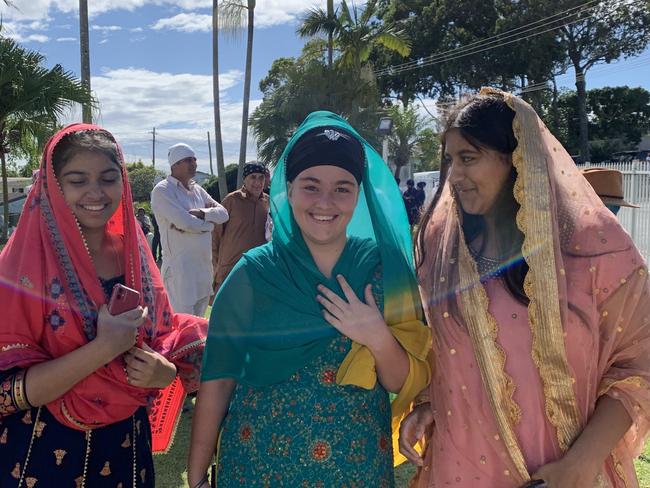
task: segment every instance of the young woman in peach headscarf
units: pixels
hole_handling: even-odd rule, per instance
[[[400,446],[402,452],[420,467],[413,486],[499,487],[544,486],[551,488],[638,487],[632,460],[645,441],[650,411],[650,290],[646,264],[632,241],[591,188],[562,147],[527,103],[509,94],[487,88],[451,113],[443,137],[443,159],[441,188],[422,219],[416,247],[421,293],[434,339],[434,375],[430,387],[420,395],[419,404],[401,425]],[[423,437],[427,445],[422,458],[412,446]]]

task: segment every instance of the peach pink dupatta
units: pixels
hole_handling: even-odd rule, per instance
[[[525,237],[522,253],[530,268],[524,286],[530,301],[528,308],[513,299],[499,281],[491,280],[483,285],[460,229],[459,214],[449,183],[442,190],[442,197],[425,229],[424,261],[420,271],[421,293],[434,338],[435,373],[429,390],[436,424],[426,450],[426,464],[412,484],[416,486],[521,487],[538,467],[560,458],[583,429],[601,394],[621,400],[635,423],[603,466],[599,486],[637,487],[632,460],[645,441],[650,413],[650,291],[646,265],[629,237],[591,189],[567,153],[527,103],[511,95],[487,88],[481,93],[502,95],[516,114],[512,127],[519,144],[512,157],[518,173],[514,193],[521,207],[516,220]],[[457,300],[460,317],[455,316],[449,301]]]

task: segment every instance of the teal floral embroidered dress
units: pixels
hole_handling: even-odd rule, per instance
[[[203,357],[202,382],[228,378],[237,381],[225,419],[221,422],[217,476],[218,487],[393,487],[393,431],[415,395],[427,385],[430,375],[427,353],[430,349],[430,330],[421,322],[422,312],[412,262],[410,231],[402,201],[393,177],[380,156],[341,118],[329,112],[312,113],[295,133],[276,167],[271,186],[271,213],[274,225],[272,241],[245,253],[221,286],[212,307],[206,351]],[[319,270],[295,220],[288,196],[285,160],[296,140],[313,128],[321,126],[329,139],[344,132],[363,144],[364,164],[360,195],[353,216],[347,227],[347,242],[328,278]],[[406,352],[409,360],[409,375],[392,405],[375,372],[375,360],[368,349],[343,336],[325,320],[320,303],[316,299],[319,284],[341,297],[345,296],[337,279],[342,274],[357,297],[363,297],[366,285],[372,283],[376,301],[390,330]]]
[[[381,488],[394,486],[389,397],[379,382],[370,390],[351,385],[342,386],[336,384],[337,369],[350,349],[351,341],[340,335],[332,340],[324,352],[311,363],[292,375],[288,381],[264,387],[255,387],[239,383],[236,387],[221,433],[217,474],[218,488],[239,487],[364,487]],[[383,305],[380,290],[381,282],[380,273],[376,273],[373,282],[374,295],[380,310]]]

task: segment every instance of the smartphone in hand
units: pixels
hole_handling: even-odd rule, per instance
[[[134,309],[139,305],[140,299],[140,293],[136,290],[132,289],[117,282],[113,288],[112,294],[108,306],[108,310],[111,315],[117,315]]]

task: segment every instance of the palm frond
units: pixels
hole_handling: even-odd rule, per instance
[[[219,31],[233,38],[239,38],[242,32],[247,27],[247,22],[248,8],[245,0],[229,0],[221,3],[218,8],[219,27]]]
[[[329,32],[328,28],[331,19],[328,18],[327,12],[320,8],[314,7],[307,11],[301,19],[300,27],[296,31],[299,36],[304,37],[310,37],[319,34],[325,34]]]
[[[396,52],[402,56],[405,57],[410,54],[411,50],[410,42],[403,36],[395,33],[389,32],[382,32],[377,35],[376,41],[388,49]]]
[[[369,23],[372,18],[376,16],[377,12],[376,5],[377,4],[376,0],[369,0],[366,4],[364,10],[359,19],[357,23],[364,25]]]
[[[351,12],[346,0],[342,0],[340,6],[341,12],[339,16],[339,22],[343,25],[353,25],[354,23]]]

